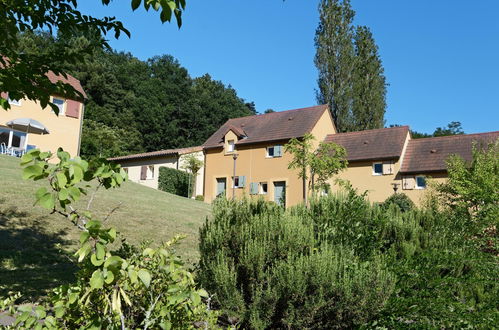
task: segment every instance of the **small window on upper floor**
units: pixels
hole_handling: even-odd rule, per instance
[[[282,145],[277,145],[273,146],[267,147],[266,152],[266,157],[268,158],[281,157],[282,155]]]
[[[266,182],[261,182],[259,185],[259,194],[267,194],[268,190],[268,183]]]
[[[227,152],[234,152],[235,150],[235,141],[233,140],[229,140],[228,143],[228,148]]]
[[[65,109],[64,104],[65,106],[65,99],[53,98],[52,103],[54,103],[59,109],[59,115],[64,115],[65,113]]]
[[[18,100],[12,99],[9,97],[8,96],[8,101],[10,105],[21,106],[21,100]]]
[[[426,178],[423,176],[416,176],[415,179],[416,184],[415,187],[417,189],[426,189]]]
[[[379,162],[377,163],[373,163],[372,168],[373,172],[371,173],[374,175],[383,175],[383,163]]]

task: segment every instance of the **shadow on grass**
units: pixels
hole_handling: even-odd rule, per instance
[[[4,297],[10,292],[21,292],[23,299],[36,300],[45,295],[49,290],[62,284],[73,281],[76,268],[75,264],[67,253],[61,249],[72,244],[64,238],[66,231],[50,232],[46,229],[48,222],[44,217],[35,217],[25,212],[20,212],[14,207],[5,207],[0,199],[0,297]]]

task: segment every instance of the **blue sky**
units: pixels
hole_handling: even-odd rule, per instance
[[[411,1],[389,0],[352,0],[352,6],[356,13],[355,24],[370,26],[378,45],[388,83],[386,124],[408,124],[416,131],[431,132],[438,126],[444,126],[451,121],[460,121],[466,133],[499,130],[499,0],[425,0]],[[183,18],[184,23],[180,31],[175,24],[161,24],[157,12],[146,12],[141,8],[133,13],[130,8],[130,0],[115,1],[108,7],[102,6],[98,0],[80,1],[79,8],[83,13],[101,17],[105,15],[116,16],[132,32],[132,38],[110,39],[113,48],[129,52],[143,60],[155,55],[172,54],[195,77],[208,73],[215,79],[231,84],[242,98],[255,102],[258,111],[262,112],[267,109],[284,110],[314,105],[317,73],[313,61],[315,52],[314,37],[318,21],[317,0],[187,0],[187,10]]]

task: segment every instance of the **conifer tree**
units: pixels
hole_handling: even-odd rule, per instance
[[[353,78],[353,108],[352,108],[355,130],[362,130],[380,128],[384,128],[384,115],[386,107],[386,83],[383,66],[378,53],[378,48],[368,27],[360,26],[356,28],[354,39],[355,53],[355,62]]]

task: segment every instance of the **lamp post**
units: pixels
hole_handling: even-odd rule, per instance
[[[235,199],[235,187],[236,169],[236,161],[238,157],[238,155],[239,154],[235,153],[233,155],[233,162],[234,160],[233,167],[233,176],[232,181],[233,185],[232,190],[232,198]]]
[[[392,183],[393,189],[395,194],[396,193],[397,193],[398,188],[399,184],[400,183]]]

